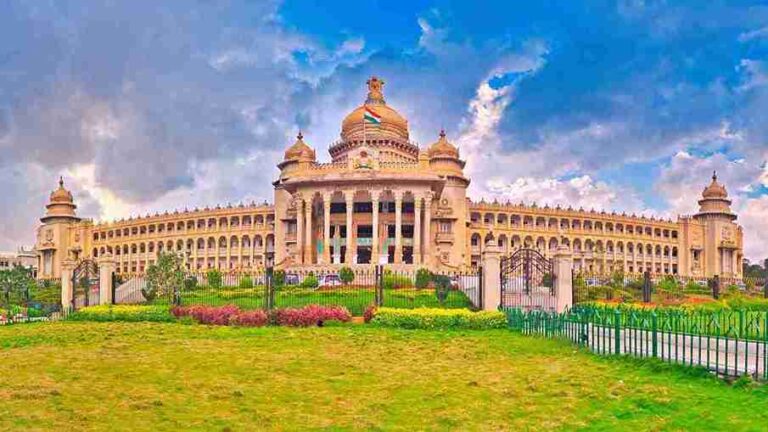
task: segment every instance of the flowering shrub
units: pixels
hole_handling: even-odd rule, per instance
[[[274,314],[274,320],[276,324],[280,325],[297,327],[318,326],[322,326],[324,322],[333,320],[341,322],[349,322],[352,316],[346,308],[337,306],[329,306],[310,305],[302,308],[289,308],[276,310]]]
[[[507,322],[505,315],[498,311],[489,311],[473,312],[467,309],[435,309],[423,308],[411,309],[379,308],[371,321],[372,324],[383,326],[410,329],[473,329],[480,330],[502,328],[506,328]]]
[[[366,323],[370,323],[373,318],[375,317],[377,310],[377,309],[375,305],[371,305],[366,308],[363,315],[364,319],[365,324]]]
[[[261,327],[268,324],[269,318],[266,312],[260,309],[255,310],[242,311],[230,319],[230,324],[247,327]]]
[[[227,305],[218,307],[206,306],[173,307],[171,313],[178,318],[187,316],[191,317],[201,324],[220,325],[228,325],[232,319],[241,313],[240,309],[234,305]]]

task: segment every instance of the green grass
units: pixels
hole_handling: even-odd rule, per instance
[[[735,388],[704,374],[662,364],[594,356],[557,341],[524,337],[505,330],[456,332],[412,331],[355,326],[305,329],[281,328],[252,329],[159,323],[58,323],[0,327],[0,429],[5,430],[323,430],[735,430],[766,430],[768,395],[765,388]]]
[[[345,306],[354,316],[361,316],[367,307],[374,303],[375,295],[373,288],[358,287],[352,286],[321,290],[310,290],[297,288],[278,290],[275,296],[275,304],[276,308],[300,307],[312,304]],[[243,309],[251,309],[264,307],[264,287],[248,288],[229,288],[225,287],[218,289],[200,289],[188,292],[182,293],[182,305],[200,304],[216,306],[234,304]],[[444,305],[440,305],[434,291],[430,289],[393,289],[384,291],[384,299],[383,306],[388,307],[408,308],[425,307],[470,308],[472,304],[465,294],[459,291],[450,291]]]

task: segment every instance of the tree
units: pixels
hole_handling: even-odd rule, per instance
[[[29,288],[34,284],[34,280],[32,279],[30,270],[22,266],[14,266],[12,269],[0,271],[0,290],[2,290],[2,301],[6,303],[14,303],[26,300],[29,296]]]
[[[424,268],[417,269],[415,280],[415,287],[418,289],[425,289],[429,284],[432,278],[432,273],[428,269]]]
[[[345,267],[340,268],[338,275],[341,282],[346,285],[354,281],[355,277],[354,271],[349,267],[347,266],[343,266]]]
[[[208,271],[206,275],[207,283],[210,288],[220,288],[222,285],[222,275],[220,271],[216,269],[213,269]]]
[[[180,291],[184,285],[185,277],[184,265],[181,256],[171,253],[161,253],[158,258],[157,263],[148,267],[147,272],[147,281],[146,288],[142,289],[142,294],[149,303],[159,296],[164,297],[169,297],[176,291]]]

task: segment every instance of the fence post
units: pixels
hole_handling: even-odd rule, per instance
[[[617,308],[614,312],[614,352],[617,356],[621,354],[621,312]]]
[[[483,268],[481,264],[477,269],[478,285],[477,287],[478,291],[478,302],[476,307],[480,309],[484,306],[484,291],[483,272]]]
[[[643,274],[644,279],[643,286],[643,303],[650,303],[652,296],[652,283],[651,281],[650,272],[646,270]]]
[[[720,282],[719,275],[715,275],[712,280],[712,295],[714,299],[719,299],[720,289]]]
[[[383,304],[383,296],[384,296],[382,279],[383,275],[383,269],[381,265],[375,265],[375,305],[380,308]]]
[[[571,252],[567,246],[561,244],[555,253],[553,261],[554,284],[556,299],[556,313],[563,313],[573,305],[573,262]]]
[[[270,266],[266,268],[265,275],[265,283],[266,293],[264,306],[266,311],[268,312],[273,309],[274,305],[274,268]]]
[[[74,261],[67,259],[62,262],[61,281],[61,300],[62,312],[66,313],[72,308],[73,304],[74,287],[73,284],[73,273],[75,265]]]
[[[498,247],[495,243],[488,243],[485,248],[482,255],[482,270],[483,288],[484,292],[482,296],[483,299],[482,310],[498,310],[501,303],[501,279],[500,254]]]
[[[117,275],[114,271],[111,276],[111,304],[113,305],[117,304],[116,299],[116,291],[118,283],[117,282]]]
[[[654,310],[651,314],[651,319],[652,341],[652,355],[654,358],[658,357],[658,319],[657,315]]]
[[[113,280],[112,276],[115,270],[115,262],[110,253],[106,253],[97,260],[99,272],[99,305],[108,305],[113,303],[112,294],[113,296],[113,290],[112,286]]]

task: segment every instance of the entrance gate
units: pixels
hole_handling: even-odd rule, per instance
[[[557,311],[557,299],[555,293],[555,278],[553,262],[536,250],[528,248],[524,248],[516,251],[512,254],[501,259],[500,266],[501,293],[500,300],[502,308],[517,308],[526,310]]]
[[[82,307],[92,305],[98,305],[100,301],[100,287],[99,268],[96,262],[90,259],[84,259],[77,264],[72,274],[72,293],[71,306],[74,311]]]

